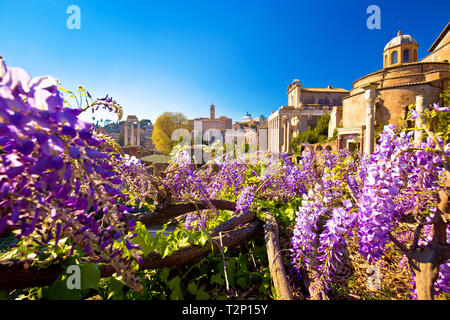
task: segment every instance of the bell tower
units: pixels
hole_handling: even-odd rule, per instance
[[[210,107],[210,118],[211,120],[215,120],[215,107],[213,103]]]
[[[300,108],[301,103],[301,89],[302,85],[298,79],[294,79],[292,83],[289,85],[287,90],[288,96],[288,104],[289,106],[293,106],[296,108]]]

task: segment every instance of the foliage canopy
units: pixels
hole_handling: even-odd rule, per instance
[[[157,151],[169,154],[172,149],[174,144],[171,139],[172,133],[177,129],[189,129],[189,125],[188,120],[182,113],[176,112],[165,112],[156,119],[152,136],[152,139],[156,147]]]

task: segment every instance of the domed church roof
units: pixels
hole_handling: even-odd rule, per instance
[[[397,36],[390,40],[384,48],[384,52],[385,51],[390,48],[403,44],[407,44],[412,43],[417,44],[417,42],[414,38],[409,35],[402,35],[402,32],[400,31],[399,30]]]

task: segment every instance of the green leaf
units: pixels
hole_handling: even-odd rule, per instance
[[[222,284],[223,286],[225,281],[224,279],[222,275],[223,274],[218,273],[214,273],[216,274],[212,275],[211,280],[210,278],[211,283],[217,283],[217,284],[222,286]]]
[[[168,282],[168,278],[170,270],[169,268],[163,268],[162,270],[161,268],[159,275],[161,279],[162,281],[163,279],[163,282],[167,284]]]
[[[38,300],[42,299],[47,296],[48,288],[46,287],[40,287],[37,292],[37,298]]]
[[[267,295],[270,291],[270,283],[267,281],[263,281],[259,286],[259,290],[258,288],[259,293],[263,295]]]
[[[98,285],[100,280],[100,271],[98,265],[93,263],[88,263],[79,265],[80,266],[81,276],[81,290],[90,289],[90,288],[94,289],[98,289]]]
[[[226,269],[228,281],[231,287],[235,285],[235,278],[236,262],[237,258],[230,258],[232,259],[226,261]],[[219,262],[217,265],[216,269],[217,273],[222,274],[224,274],[223,262]]]
[[[145,226],[145,225],[140,222],[137,222],[137,223],[134,230],[137,234],[137,236],[130,240],[135,245],[139,245],[145,256],[146,256],[151,252],[154,250],[153,242],[153,238],[147,230]]]
[[[74,256],[72,256],[60,262],[60,264],[64,270],[66,270],[68,266],[73,265],[77,265],[79,263],[76,257]]]
[[[168,285],[169,289],[174,290],[175,290],[175,289],[180,287],[181,280],[179,276],[177,276],[173,278],[168,282]]]
[[[189,245],[189,237],[187,236],[185,236],[181,238],[178,242],[178,246],[181,248],[185,247]]]
[[[203,246],[209,241],[209,234],[205,231],[202,229],[201,235],[199,241],[200,245]]]
[[[203,288],[200,287],[198,291],[197,292],[196,296],[196,300],[206,300],[210,299],[210,295],[206,292],[205,292]]]
[[[163,258],[172,254],[173,252],[173,248],[172,250],[171,246],[167,245],[164,249],[163,251],[162,258]]]
[[[47,293],[47,298],[50,300],[80,300],[81,298],[81,290],[77,289],[69,289],[67,285],[67,276],[63,275],[65,276],[60,276],[49,288],[49,289]]]
[[[195,283],[191,281],[188,286],[187,288],[188,292],[192,294],[192,295],[196,295],[198,290],[197,285]]]
[[[248,282],[247,281],[247,277],[243,276],[239,277],[238,276],[236,280],[237,286],[238,284],[241,288],[245,288],[243,287],[247,286]]]
[[[182,300],[183,298],[183,297],[180,285],[181,284],[181,280],[179,276],[176,276],[168,282],[168,286],[170,290],[172,290],[170,297],[171,300]]]
[[[110,277],[107,281],[107,285],[108,295],[107,299],[118,300],[123,300],[124,298],[124,293],[122,289],[124,287],[124,283],[120,281],[113,277]]]
[[[239,272],[243,274],[247,274],[249,272],[248,270],[247,259],[246,255],[240,254],[239,257]]]

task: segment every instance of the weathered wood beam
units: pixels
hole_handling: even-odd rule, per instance
[[[294,300],[294,299],[289,283],[287,279],[284,265],[282,257],[280,253],[279,238],[279,230],[278,225],[276,219],[269,213],[271,212],[266,212],[266,218],[264,227],[265,233],[265,240],[268,257],[269,267],[270,272],[273,283],[276,290],[276,299],[279,300]]]
[[[194,205],[193,203],[171,204],[167,206],[156,212],[148,212],[131,214],[128,219],[134,221],[139,221],[148,226],[167,223],[170,220],[179,216],[190,212],[194,212],[198,210],[202,210],[209,209],[204,203],[199,202]],[[211,200],[212,203],[217,209],[235,211],[237,205],[233,202],[224,200]]]
[[[51,265],[47,267],[39,269],[35,267],[24,268],[24,264],[15,262],[10,260],[4,260],[0,262],[0,290],[8,290],[51,285],[59,276],[63,270],[59,264]],[[165,267],[178,267],[198,260],[207,256],[211,251],[220,252],[219,236],[213,236],[212,239],[213,246],[208,244],[204,246],[189,246],[175,252],[171,255],[163,258],[157,253],[150,253],[145,259],[139,270],[162,268]],[[261,233],[263,229],[262,222],[258,220],[254,220],[239,229],[222,232],[222,241],[224,246],[231,248],[244,244]],[[115,271],[108,265],[100,265],[101,277],[107,277],[112,275]],[[241,218],[234,220],[240,222]]]

